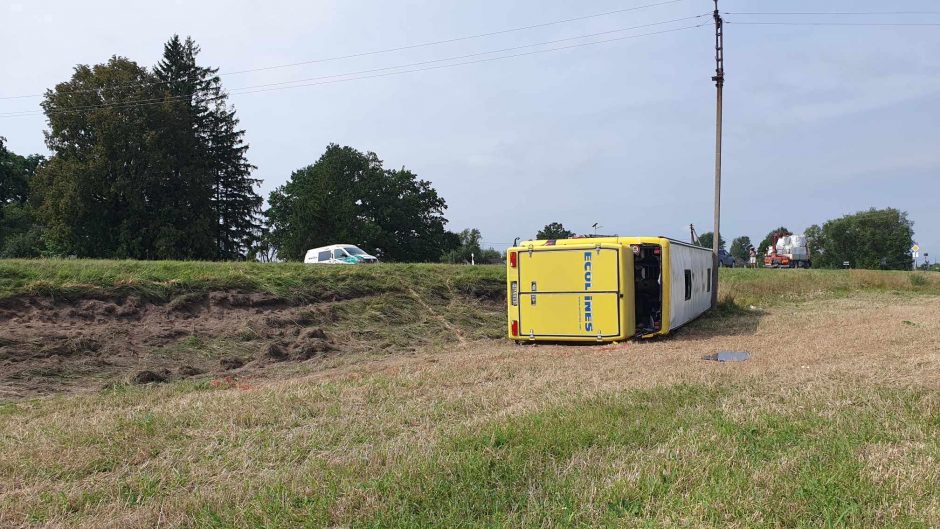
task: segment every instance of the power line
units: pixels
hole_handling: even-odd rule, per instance
[[[537,50],[504,56],[487,58],[444,65],[432,66],[428,67],[353,78],[281,87],[269,88],[241,92],[237,94],[247,94],[302,87],[354,80],[375,78],[401,74],[419,72],[494,61],[557,51],[636,38],[657,35],[702,27],[706,24],[698,24],[648,33],[626,36],[570,45],[542,50]]]
[[[539,43],[468,55],[382,68],[287,82],[242,87],[233,90],[231,94],[235,95],[248,94],[336,83],[348,81],[374,78],[440,69],[551,52],[586,46],[661,34],[701,27],[705,24],[691,25],[654,32],[625,36],[546,49],[441,65],[410,69],[402,69],[432,63],[457,60],[477,56],[516,50],[524,48],[580,39],[683,20],[699,18],[703,15],[689,17],[628,28]],[[105,108],[131,108],[135,106],[145,106],[185,100],[197,94],[196,93],[168,97],[126,101],[110,104],[102,104],[50,112],[49,115],[87,111]],[[42,114],[42,111],[24,111],[0,114],[0,117],[15,117]],[[388,69],[400,70],[373,75],[360,76],[364,74]],[[224,96],[208,97],[206,101],[217,100]],[[271,86],[293,83],[289,86]],[[304,82],[325,79],[319,82]]]
[[[328,79],[347,77],[387,70],[407,68],[434,63],[444,62],[510,51],[532,47],[592,37],[681,21],[699,18],[706,15],[686,17],[660,22],[625,28],[561,39],[465,55],[388,67],[282,82],[248,86],[231,89],[230,94],[252,93],[271,90],[254,90],[274,86],[280,86],[284,89],[295,87],[286,85]],[[79,111],[92,110],[102,108],[118,108],[139,103],[148,103],[161,104],[165,102],[184,101],[202,92],[193,93],[175,96],[123,101],[118,103],[109,103],[90,105],[59,111],[73,113]],[[20,115],[31,115],[42,113],[41,111],[23,111],[0,114],[0,117],[14,117]],[[223,96],[208,97],[206,101],[213,101]],[[314,84],[329,84],[327,83],[298,84],[298,86],[310,86]],[[348,79],[338,79],[333,82],[340,82]],[[464,64],[483,61],[472,61]],[[513,57],[521,55],[513,55],[505,58]],[[557,49],[568,49],[565,47]],[[368,76],[368,78],[379,76]],[[424,71],[424,69],[414,71]]]
[[[725,23],[732,23],[735,25],[778,25],[801,26],[884,26],[888,27],[892,26],[896,27],[911,26],[940,26],[940,23],[869,23],[863,22],[859,23],[845,22],[796,22],[756,21],[738,21],[726,20]]]
[[[197,93],[184,94],[173,96],[123,101],[115,103],[106,103],[82,106],[60,111],[54,111],[48,114],[53,115],[63,113],[72,113],[107,108],[130,108],[136,106],[141,106],[156,105],[171,102],[179,102],[188,100],[202,92],[195,92]],[[0,117],[15,117],[41,114],[45,111],[22,111],[16,112],[0,113]],[[224,98],[227,94],[223,93],[219,95],[205,98],[205,102],[209,102]],[[103,87],[103,89],[112,87]]]
[[[481,38],[546,27],[618,14],[677,3],[685,0],[667,0],[659,2],[577,17],[483,33],[395,47],[343,55],[284,64],[260,67],[219,73],[220,76],[229,75],[235,75],[314,64],[389,53]],[[13,96],[0,96],[0,100],[32,98],[37,97],[43,97],[44,94],[28,94]],[[126,86],[148,86],[165,84],[169,81],[160,81],[144,83],[125,83]],[[95,90],[74,90],[75,93]]]
[[[517,46],[488,51],[417,62],[401,65],[384,67],[348,73],[323,76],[244,87],[233,88],[232,91],[286,85],[310,81],[391,70],[403,68],[470,58],[534,47],[578,40],[638,29],[668,24],[681,21],[691,20],[708,16],[708,14],[680,18],[664,21],[629,27],[571,37]]]
[[[940,15],[940,11],[875,11],[835,12],[831,11],[825,12],[768,12],[737,12],[727,11],[722,14],[731,15],[845,15],[849,16],[886,15]]]
[[[232,75],[298,66],[346,59],[413,49],[421,47],[438,45],[498,35],[556,25],[595,18],[666,5],[679,2],[684,0],[669,0],[660,2],[610,11],[602,13],[571,18],[555,21],[466,36],[379,50],[321,59],[317,59],[279,65],[229,72],[223,75]]]

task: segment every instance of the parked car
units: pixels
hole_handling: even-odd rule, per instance
[[[721,248],[718,253],[719,267],[735,267],[736,262],[734,257],[725,250]]]
[[[364,264],[377,263],[378,259],[354,245],[346,244],[338,244],[308,250],[304,259],[304,263],[319,264]]]

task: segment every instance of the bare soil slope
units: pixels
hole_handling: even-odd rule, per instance
[[[301,373],[322,368],[325,362],[346,361],[377,354],[440,350],[449,345],[502,337],[504,330],[505,276],[502,266],[393,265],[344,267],[321,267],[290,264],[52,260],[0,260],[0,401],[68,391],[97,391],[105,387],[123,384],[161,383],[193,378],[206,381]],[[723,270],[721,288],[724,312],[734,313],[751,304],[774,304],[855,295],[859,293],[940,294],[940,275],[861,271],[813,271]]]
[[[461,292],[451,288],[428,294],[412,287],[399,291],[307,302],[259,292],[219,291],[180,295],[165,301],[144,299],[134,295],[72,300],[33,295],[0,299],[0,400],[69,391],[96,391],[108,385],[128,383],[160,383],[183,379],[254,378],[273,372],[305,370],[333,358],[425,350],[448,343],[501,335],[504,294],[501,285],[484,291]]]

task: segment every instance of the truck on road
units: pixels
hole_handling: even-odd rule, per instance
[[[764,259],[764,266],[772,268],[811,268],[811,261],[805,235],[790,235],[775,238],[767,249]]]

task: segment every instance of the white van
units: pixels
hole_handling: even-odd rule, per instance
[[[348,244],[338,244],[308,250],[304,259],[304,263],[325,264],[346,264],[377,263],[379,259],[368,254],[357,246]]]

